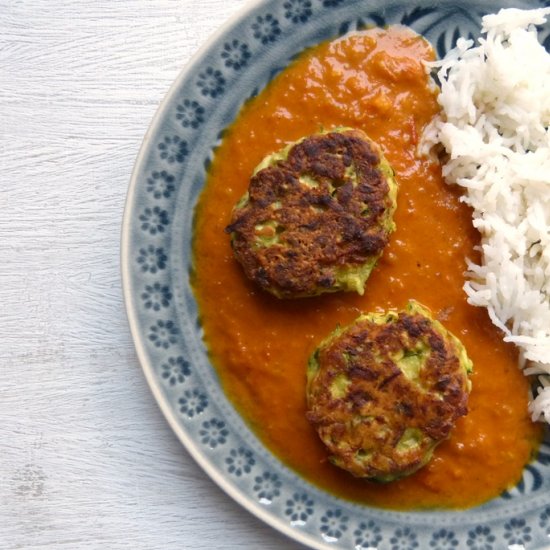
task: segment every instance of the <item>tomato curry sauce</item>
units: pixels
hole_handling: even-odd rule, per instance
[[[470,209],[460,202],[460,190],[444,184],[439,163],[417,155],[417,145],[424,128],[438,112],[437,91],[425,71],[423,61],[434,59],[432,47],[422,38],[401,26],[355,33],[307,50],[254,98],[246,103],[218,149],[196,212],[193,281],[207,345],[226,394],[268,448],[303,477],[338,496],[367,504],[397,509],[436,507],[467,507],[489,500],[520,480],[524,465],[532,458],[541,436],[541,429],[530,421],[527,410],[528,382],[517,367],[517,352],[491,323],[485,310],[468,305],[463,289],[466,258],[478,261],[479,235],[472,225]],[[330,463],[325,448],[306,419],[306,365],[311,352],[339,324],[349,324],[362,312],[404,307],[411,298],[429,307],[437,319],[462,340],[474,365],[468,415],[458,421],[450,439],[438,446],[429,464],[411,476],[385,485],[354,478]],[[358,127],[379,143],[396,173],[400,187],[395,218],[397,228],[366,285],[365,295],[343,293],[293,300],[279,300],[249,283],[232,255],[229,237],[224,230],[230,220],[232,207],[246,190],[253,170],[263,157],[306,135],[340,126]]]

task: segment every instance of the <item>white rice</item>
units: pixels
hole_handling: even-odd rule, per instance
[[[426,131],[422,145],[424,153],[440,142],[450,157],[442,169],[446,180],[466,188],[463,200],[473,208],[473,224],[481,233],[482,265],[469,262],[468,279],[464,287],[470,304],[486,307],[492,320],[505,334],[505,340],[519,345],[524,373],[540,375],[541,386],[529,405],[533,420],[544,420],[550,423],[550,131],[550,56],[539,43],[535,26],[545,23],[550,8],[531,10],[506,9],[483,18],[482,36],[476,46],[471,40],[459,39],[456,48],[441,61],[431,64],[431,68],[437,68],[441,87],[439,100],[443,113]]]

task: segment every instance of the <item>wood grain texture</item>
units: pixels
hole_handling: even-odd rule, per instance
[[[259,549],[301,548],[249,515],[218,489],[194,463],[167,426],[144,380],[130,337],[123,304],[119,272],[120,227],[129,177],[144,133],[164,93],[194,52],[246,0],[0,0],[0,204],[4,215],[0,217],[0,375],[0,549],[16,548]]]

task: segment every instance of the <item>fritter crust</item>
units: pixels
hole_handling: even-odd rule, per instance
[[[365,281],[386,244],[394,225],[392,219],[397,188],[392,171],[377,145],[359,130],[343,129],[308,137],[272,157],[269,165],[257,171],[251,179],[248,192],[234,209],[231,223],[225,230],[231,234],[234,253],[248,277],[264,289],[282,298],[310,296],[340,290],[355,290],[362,294]]]
[[[429,316],[429,310],[412,301],[405,312],[363,315],[350,326],[333,334],[317,350],[311,360],[308,371],[308,418],[329,450],[332,462],[356,476],[388,481],[413,473],[429,460],[436,445],[448,437],[457,419],[467,413],[467,403],[471,385],[468,376],[472,365],[460,341]]]

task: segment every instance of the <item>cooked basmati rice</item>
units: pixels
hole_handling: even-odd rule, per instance
[[[446,180],[466,188],[463,200],[473,208],[473,224],[481,233],[482,265],[469,262],[468,280],[464,287],[470,304],[487,308],[491,319],[505,334],[505,339],[520,347],[521,364],[525,373],[540,375],[541,386],[529,405],[533,420],[544,420],[550,423],[550,132],[550,56],[539,43],[535,26],[545,23],[550,8],[531,10],[506,9],[483,18],[482,36],[476,47],[471,40],[459,39],[456,48],[441,61],[431,64],[431,68],[437,68],[441,89],[439,97],[442,113],[425,132],[422,146],[424,153],[440,142],[448,154],[443,170]]]

